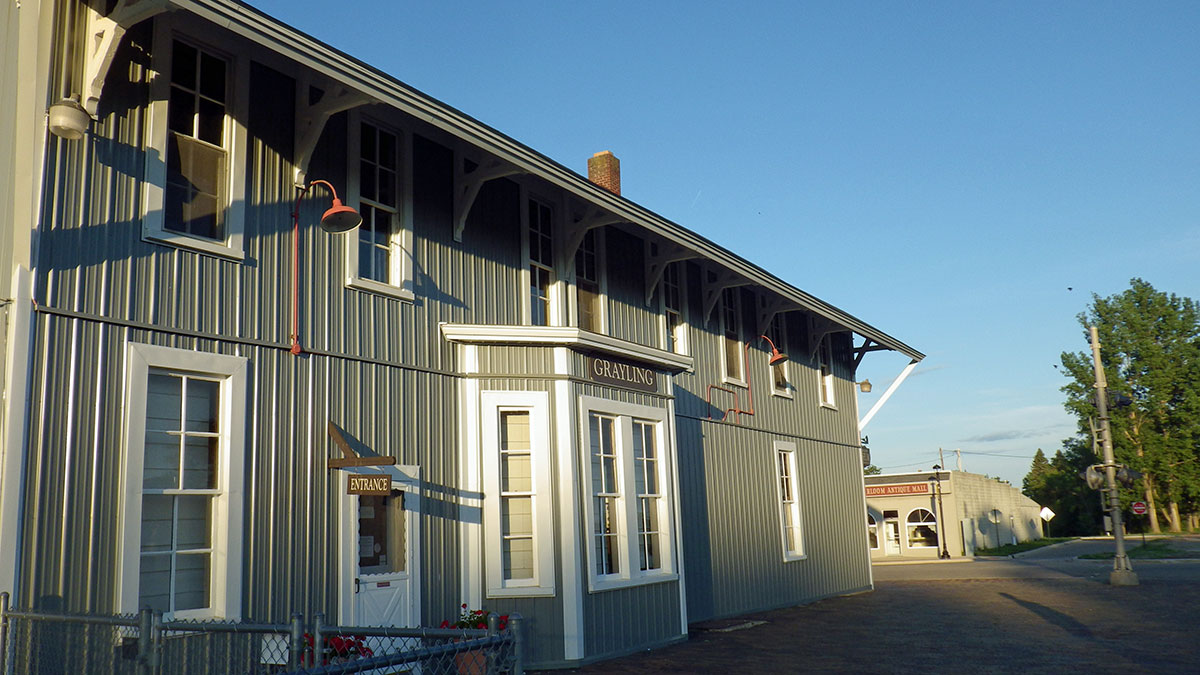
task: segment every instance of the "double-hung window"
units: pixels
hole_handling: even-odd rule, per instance
[[[598,235],[596,229],[591,229],[584,236],[575,256],[576,299],[578,327],[583,330],[594,332],[603,332],[603,318],[601,276],[603,268],[598,248]]]
[[[783,557],[785,561],[802,559],[805,555],[803,541],[803,536],[795,444],[790,442],[776,441],[774,447],[776,458],[779,517]]]
[[[482,392],[484,463],[482,472],[485,496],[484,521],[487,593],[489,597],[545,596],[554,594],[554,569],[549,452],[548,394],[541,392],[493,392]]]
[[[774,394],[791,397],[792,393],[792,386],[790,380],[789,368],[790,362],[785,361],[772,366],[772,390]],[[767,336],[779,351],[786,351],[787,339],[785,315],[777,312],[768,326]]]
[[[553,210],[551,206],[537,199],[530,198],[527,202],[527,236],[526,255],[528,262],[529,288],[529,309],[530,325],[551,326],[552,314],[551,288],[554,281],[554,269]]]
[[[739,297],[740,291],[736,288],[725,288],[722,295],[722,335],[724,378],[727,382],[744,385],[743,364],[744,355],[741,334],[741,321]]]
[[[820,401],[821,405],[829,407],[835,407],[834,388],[834,380],[832,368],[833,361],[832,350],[832,337],[829,333],[821,338],[818,348],[818,382]]]
[[[123,612],[135,611],[145,604],[174,618],[239,618],[241,590],[242,479],[246,366],[246,359],[131,343],[129,353],[127,420],[122,499],[121,571],[118,602]]]
[[[684,263],[680,262],[667,264],[664,270],[661,284],[662,292],[663,311],[665,320],[665,341],[667,350],[680,354],[687,354],[687,329],[684,306],[685,292],[681,278],[684,273]]]
[[[591,591],[675,579],[672,482],[664,429],[666,418],[660,409],[588,397],[582,397],[580,411],[583,422],[582,458],[589,499],[584,509],[588,535],[589,586]]]
[[[357,180],[350,180],[348,199],[357,205],[363,221],[359,228],[347,235],[347,284],[351,287],[412,300],[411,263],[406,253],[411,244],[411,220],[408,178],[410,172],[405,169],[405,138],[402,134],[351,113],[351,175],[357,175]]]
[[[243,258],[245,136],[244,125],[249,65],[176,32],[173,17],[160,17],[156,22],[152,64],[154,72],[147,137],[145,199],[142,234],[146,239],[238,259]]]

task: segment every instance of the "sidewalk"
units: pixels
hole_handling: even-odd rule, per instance
[[[982,570],[1008,569],[1019,578],[968,578],[921,581],[878,581],[875,592],[831,599],[809,605],[737,617],[747,628],[725,632],[693,629],[691,639],[683,644],[560,673],[785,673],[818,672],[917,673],[940,672],[1005,673],[1117,672],[1200,673],[1200,653],[1194,633],[1200,622],[1200,564],[1134,565],[1143,583],[1135,587],[1115,587],[1102,583],[1110,566],[1101,561],[1060,562],[1046,565],[1007,560],[975,564]],[[946,571],[966,572],[974,566],[931,563],[919,572]]]

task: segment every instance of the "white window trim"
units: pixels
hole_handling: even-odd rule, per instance
[[[748,385],[744,378],[746,363],[746,346],[740,301],[740,291],[736,286],[722,290],[721,299],[720,347],[720,366],[722,370],[722,383],[748,388]],[[727,324],[727,301],[732,296],[734,300],[733,310],[738,323],[737,330],[738,377],[734,378],[728,375],[727,370],[725,344]]]
[[[249,85],[249,58],[233,56],[227,49],[212,48],[211,44],[223,44],[229,37],[215,35],[196,22],[189,22],[186,31],[181,29],[183,17],[177,13],[158,14],[154,22],[151,93],[147,117],[145,175],[143,186],[142,236],[144,240],[193,250],[203,253],[240,261],[244,259],[245,197],[245,168],[247,161],[247,131],[245,125],[248,113]],[[229,68],[226,75],[229,93],[224,132],[228,138],[229,153],[227,179],[228,204],[224,205],[225,241],[219,241],[168,230],[165,226],[166,155],[168,132],[168,107],[172,42],[176,37],[198,45],[202,50],[226,58]]]
[[[596,228],[590,231],[594,238],[596,263],[598,303],[597,314],[597,329],[591,332],[602,334],[607,334],[609,324],[607,271],[606,242],[604,229]],[[570,314],[572,318],[572,325],[579,326],[579,291],[578,287],[579,275],[574,255],[571,260],[572,285]],[[581,241],[580,251],[583,245]]]
[[[917,507],[908,511],[903,521],[903,542],[905,547],[911,549],[937,549],[940,545],[942,534],[940,526],[941,524],[937,519],[937,514],[931,509],[923,507]],[[911,526],[930,525],[929,522],[912,523],[908,520],[916,511],[924,511],[929,513],[935,519],[931,521],[938,538],[938,542],[932,545],[920,544],[913,544],[910,529]]]
[[[243,493],[245,445],[244,435],[248,360],[244,357],[205,353],[129,342],[126,357],[127,363],[125,389],[127,402],[124,429],[125,438],[120,494],[119,573],[116,582],[117,605],[121,613],[137,613],[140,577],[142,487],[148,376],[151,367],[222,378],[220,383],[222,432],[218,479],[221,494],[213,502],[212,556],[210,565],[210,608],[175,612],[174,619],[215,618],[240,621],[243,561],[242,544],[244,497]]]
[[[667,415],[664,409],[586,396],[579,398],[580,451],[581,469],[585,498],[582,508],[586,554],[588,589],[591,593],[673,580],[679,579],[676,561],[675,538],[674,450],[667,433]],[[618,499],[618,509],[622,516],[618,525],[618,537],[621,544],[621,571],[610,575],[597,575],[595,541],[593,534],[594,518],[589,430],[589,418],[592,412],[617,417],[615,433],[619,460],[618,481],[621,486],[621,495]],[[655,438],[660,458],[659,481],[662,490],[659,507],[661,570],[640,571],[637,543],[637,505],[633,495],[634,486],[633,419],[655,422]]]
[[[801,505],[801,494],[799,488],[797,453],[795,443],[786,441],[773,441],[772,461],[773,467],[772,472],[776,490],[776,508],[779,525],[779,532],[782,555],[785,562],[803,560],[808,557],[805,542],[806,529],[803,520],[804,510]],[[785,526],[782,513],[783,497],[779,471],[778,456],[782,452],[787,454],[790,473],[790,486],[794,497],[792,509],[798,531],[797,544],[798,552],[788,550]]]
[[[687,297],[686,274],[686,262],[676,261],[667,264],[663,277],[660,283],[660,320],[662,343],[664,349],[682,355],[688,355],[690,351],[690,342],[689,329],[690,321]],[[666,285],[667,274],[672,269],[677,269],[680,277],[680,305],[679,310],[680,322],[678,334],[674,336],[675,340],[675,350],[667,349],[671,341],[669,324],[667,320]]]
[[[559,257],[561,230],[558,226],[561,209],[555,201],[541,196],[522,186],[520,193],[521,237],[522,254],[521,285],[522,324],[532,326],[532,311],[530,294],[531,284],[530,268],[532,260],[529,254],[530,250],[529,205],[530,200],[537,201],[550,208],[552,213],[551,234],[554,249],[552,262],[556,263]],[[559,299],[560,278],[557,264],[552,264],[550,286],[548,290],[549,313],[548,322],[551,327],[564,325]]]
[[[823,407],[833,410],[837,410],[834,385],[836,384],[833,369],[833,360],[831,334],[825,334],[818,345],[818,359],[816,371],[819,403]],[[821,374],[823,362],[828,368],[828,374]],[[826,391],[829,395],[826,400]]]
[[[397,190],[398,208],[396,230],[391,243],[391,268],[388,275],[395,283],[386,283],[358,276],[359,262],[359,233],[357,229],[344,233],[342,240],[346,248],[346,287],[392,297],[407,301],[415,301],[412,253],[413,242],[412,228],[413,218],[413,160],[411,131],[395,129],[372,118],[366,118],[356,109],[349,111],[346,202],[361,211],[360,174],[361,136],[361,124],[365,122],[397,136],[399,158],[398,163],[399,183]]]
[[[484,500],[483,527],[485,542],[485,577],[487,597],[546,597],[555,595],[555,575],[553,527],[553,510],[550,451],[549,393],[533,391],[486,391],[481,393],[482,472]],[[504,580],[501,560],[502,542],[500,503],[499,431],[500,413],[513,410],[528,411],[530,415],[530,440],[531,470],[534,490],[532,511],[534,528],[533,547],[534,575],[531,580]]]

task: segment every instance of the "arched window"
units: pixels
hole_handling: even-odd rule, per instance
[[[931,547],[936,548],[938,544],[938,527],[936,518],[932,512],[926,509],[916,509],[909,513],[906,521],[908,536],[908,547],[912,548]]]
[[[872,514],[868,513],[867,516],[867,531],[870,550],[875,550],[879,548],[878,532],[877,523]]]

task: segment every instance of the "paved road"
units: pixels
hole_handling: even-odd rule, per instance
[[[1075,560],[1077,552],[1113,542],[1083,542],[1027,558],[875,566],[876,591],[831,599],[809,605],[749,615],[741,619],[764,623],[731,632],[693,629],[691,639],[683,644],[564,672],[609,673],[853,672],[858,673],[1060,673],[1084,670],[1101,673],[1200,673],[1200,560],[1133,561],[1141,584],[1135,587],[1110,587],[1106,582],[1112,562]]]

